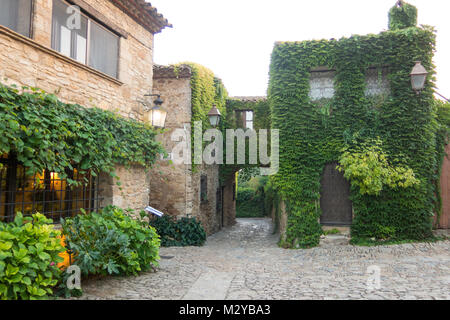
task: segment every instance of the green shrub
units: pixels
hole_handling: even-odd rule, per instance
[[[268,182],[268,176],[254,176],[250,177],[242,182],[239,175],[239,186],[237,191],[236,204],[236,217],[262,217],[266,216],[265,201],[265,187]]]
[[[17,213],[14,222],[8,223],[0,222],[0,299],[4,300],[11,299],[43,299],[47,298],[53,294],[53,287],[57,284],[61,273],[56,264],[64,260],[57,255],[64,251],[58,238],[60,231],[54,229],[51,224],[52,220],[48,219],[43,215],[38,213],[34,214],[32,218],[24,219],[21,213]]]
[[[394,227],[384,226],[378,224],[376,225],[375,238],[378,240],[389,240],[389,239],[394,237],[395,235],[395,229]]]
[[[359,145],[351,147],[345,147],[339,161],[341,165],[336,168],[340,171],[344,171],[344,177],[350,180],[352,184],[358,186],[361,194],[379,195],[385,185],[393,189],[398,188],[407,188],[419,184],[419,180],[415,178],[414,172],[411,168],[402,166],[393,166],[389,163],[387,154],[383,151],[381,138],[371,139]]]
[[[150,222],[150,225],[154,227],[161,238],[161,245],[165,247],[176,246],[202,246],[206,240],[206,233],[200,222],[195,218],[188,218],[184,217],[178,220],[174,217],[167,215],[160,218],[156,218]]]
[[[78,215],[73,218],[62,220],[63,231],[66,237],[66,247],[74,252],[73,264],[79,266],[83,275],[135,275],[140,271],[146,271],[157,264],[159,257],[159,251],[160,241],[155,229],[150,226],[142,219],[145,215],[143,212],[135,219],[131,217],[132,211],[127,212],[114,206],[109,206],[97,213]]]
[[[264,202],[264,194],[259,191],[261,190],[255,190],[249,187],[245,188],[240,187],[237,191],[236,204],[236,217],[265,217]]]

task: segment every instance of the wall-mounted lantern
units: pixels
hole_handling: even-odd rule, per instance
[[[160,96],[161,95],[155,94],[149,94],[144,96],[156,96],[157,98],[158,99],[154,100],[154,105],[152,109],[150,109],[148,116],[148,120],[151,125],[158,128],[164,128],[165,126],[165,122],[167,114],[166,110],[162,108],[163,101]]]
[[[212,127],[217,127],[220,121],[221,115],[215,104],[213,104],[213,106],[209,112],[208,115],[210,123]]]
[[[422,66],[421,61],[417,61],[414,63],[416,63],[412,70],[410,74],[411,80],[411,84],[414,91],[418,94],[419,94],[421,90],[423,90],[425,83],[426,78],[428,74],[427,70]]]

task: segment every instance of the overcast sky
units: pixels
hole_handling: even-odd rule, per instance
[[[154,63],[167,65],[187,61],[197,62],[209,68],[223,81],[231,96],[241,96],[266,95],[270,58],[274,42],[279,41],[295,41],[336,38],[358,34],[378,33],[387,29],[389,9],[395,4],[394,0],[227,0],[147,0],[173,24],[173,28],[167,28],[155,36],[154,49]],[[449,99],[450,97],[450,0],[408,0],[419,9],[419,24],[433,25],[437,30],[437,50],[434,61],[437,66],[438,91]]]

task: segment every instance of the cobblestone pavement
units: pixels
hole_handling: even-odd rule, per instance
[[[330,244],[307,250],[288,250],[277,247],[278,235],[272,234],[272,226],[269,219],[238,219],[236,225],[211,236],[204,247],[162,248],[160,254],[166,258],[161,260],[158,271],[145,273],[137,277],[111,277],[82,283],[84,294],[80,299],[450,299],[450,241],[371,247],[360,247],[348,245]],[[368,277],[367,268],[374,265],[380,268],[380,289],[369,290],[367,285]]]

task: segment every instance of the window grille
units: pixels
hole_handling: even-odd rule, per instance
[[[380,68],[370,68],[366,70],[366,84],[365,95],[369,96],[384,95],[388,95],[390,92],[390,85],[388,77],[389,73],[389,69],[386,67]]]
[[[0,159],[0,221],[9,222],[13,221],[17,212],[21,212],[25,216],[30,216],[37,212],[42,213],[55,222],[59,224],[60,218],[72,217],[80,213],[84,210],[87,212],[98,211],[99,196],[98,179],[89,173],[85,174],[81,174],[75,169],[66,171],[67,177],[82,184],[78,186],[69,186],[66,180],[62,178],[56,173],[45,170],[41,173],[31,176],[27,176],[25,168],[20,164],[14,156],[7,156],[3,155]]]
[[[328,70],[321,71],[312,71],[310,75],[310,89],[309,96],[312,101],[320,100],[324,98],[328,99],[333,98],[335,92],[334,85],[335,72]]]

